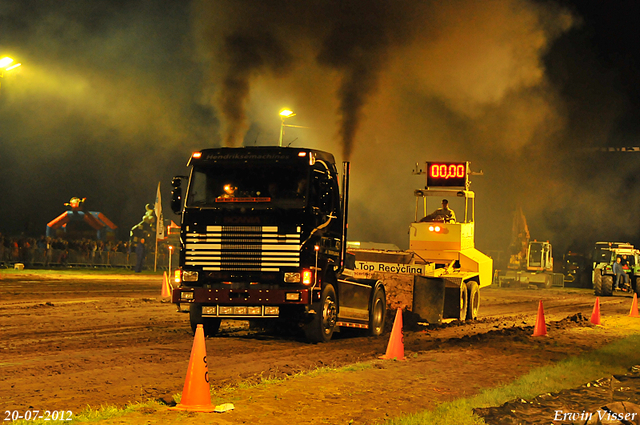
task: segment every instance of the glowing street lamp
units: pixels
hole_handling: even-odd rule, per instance
[[[0,59],[0,69],[3,69],[7,67],[12,63],[14,62],[14,60],[8,57],[2,57],[4,58]]]
[[[0,78],[4,78],[4,71],[9,71],[18,67],[21,66],[21,63],[15,63],[14,65],[14,60],[8,57],[4,57],[0,59]]]
[[[281,117],[281,129],[280,133],[279,146],[282,147],[283,138],[285,125],[284,122],[286,118],[290,118],[296,115],[293,111],[290,110],[285,108],[281,110],[279,114]]]
[[[296,115],[293,111],[286,109],[284,109],[280,111],[279,115],[283,117],[283,119],[292,117]]]
[[[15,63],[14,65],[14,61],[12,58],[8,57],[4,57],[0,59],[0,71],[8,71],[18,67],[21,66],[21,63]]]

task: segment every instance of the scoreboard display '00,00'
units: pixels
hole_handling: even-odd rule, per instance
[[[455,187],[466,188],[468,179],[468,162],[427,162],[427,168],[426,172],[427,178],[427,187]]]

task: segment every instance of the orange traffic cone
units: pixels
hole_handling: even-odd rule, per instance
[[[171,296],[170,284],[169,284],[167,275],[166,270],[163,274],[163,278],[162,291],[161,295],[164,299]]]
[[[397,311],[388,345],[387,347],[386,354],[380,357],[382,359],[388,359],[405,360],[404,353],[403,334],[403,330],[402,309],[398,307]]]
[[[638,312],[637,297],[637,293],[634,293],[634,296],[631,309],[630,312],[629,317],[640,317],[640,316]]]
[[[591,323],[595,325],[601,325],[600,314],[600,310],[599,297],[597,297],[594,306],[592,314],[590,320]]]
[[[182,394],[181,401],[176,407],[169,408],[173,410],[183,410],[201,412],[214,412],[215,406],[211,404],[210,388],[208,374],[208,369],[206,359],[206,350],[203,325],[198,323],[196,330],[184,387]]]
[[[547,329],[545,320],[542,300],[540,300],[538,310],[536,322],[534,329],[533,336],[547,336]]]

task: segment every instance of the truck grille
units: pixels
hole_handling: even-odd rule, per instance
[[[201,266],[204,271],[278,271],[283,267],[299,267],[300,255],[301,230],[298,226],[295,233],[288,233],[279,230],[278,226],[206,226],[206,233],[187,232],[185,247],[185,266]]]

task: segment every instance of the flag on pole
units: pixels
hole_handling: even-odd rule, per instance
[[[156,240],[161,240],[165,239],[165,235],[164,222],[162,212],[161,198],[160,185],[159,181],[155,203],[155,214],[157,219],[156,228]]]

